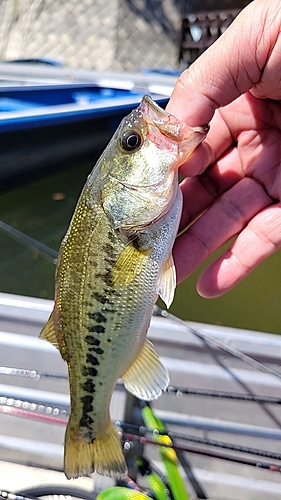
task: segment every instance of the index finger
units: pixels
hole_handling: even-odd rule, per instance
[[[228,104],[250,89],[258,83],[267,60],[270,48],[273,44],[274,34],[271,21],[276,17],[276,10],[280,2],[266,2],[257,0],[247,6],[237,17],[223,35],[202,54],[178,79],[167,107],[168,111],[179,119],[191,126],[196,126],[208,123],[211,119],[216,109]],[[271,32],[269,37],[266,32],[261,35],[261,24],[267,25]]]

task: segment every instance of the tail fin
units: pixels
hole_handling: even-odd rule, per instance
[[[98,436],[91,442],[79,436],[76,428],[75,430],[69,421],[66,431],[65,440],[64,470],[67,479],[76,478],[82,476],[87,476],[96,471],[101,474],[110,476],[116,478],[123,478],[127,473],[127,469],[121,446],[119,437],[115,427],[111,421],[105,432],[100,436]]]

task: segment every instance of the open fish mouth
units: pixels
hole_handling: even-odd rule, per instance
[[[208,124],[201,126],[191,127],[180,121],[175,117],[164,110],[154,102],[150,96],[146,95],[143,98],[139,108],[147,122],[156,126],[161,132],[165,136],[176,142],[180,142],[191,138],[193,134],[202,142],[206,136],[209,130],[209,126]]]
[[[178,119],[161,108],[152,100],[149,95],[144,96],[140,105],[139,110],[142,114],[147,124],[149,137],[154,143],[160,147],[165,147],[169,149],[177,148],[179,157],[178,161],[172,166],[177,169],[181,164],[185,162],[189,156],[205,138],[209,130],[209,126],[208,124],[201,126],[191,127],[180,121]]]

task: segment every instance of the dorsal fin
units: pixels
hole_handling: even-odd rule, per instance
[[[58,349],[59,349],[59,345],[55,326],[54,317],[54,310],[53,310],[46,324],[42,330],[39,336],[42,340],[46,340],[48,341]]]
[[[67,348],[62,335],[60,331],[56,326],[55,319],[55,308],[51,314],[46,324],[42,330],[39,336],[42,340],[46,340],[59,350],[63,359],[68,362],[69,361],[69,357],[67,352]]]

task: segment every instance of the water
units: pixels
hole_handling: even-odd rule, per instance
[[[170,311],[182,318],[202,322],[277,333],[281,333],[281,283],[279,270],[281,269],[281,251],[278,251],[264,262],[250,275],[232,290],[223,296],[215,299],[202,299],[196,292],[195,287],[200,271],[206,264],[196,271],[177,288],[175,299]],[[86,164],[50,175],[0,194],[0,219],[57,251],[67,228],[81,189],[92,165]],[[52,299],[54,291],[54,275],[55,267],[51,258],[47,258],[36,251],[26,247],[0,231],[0,291],[11,293]]]

